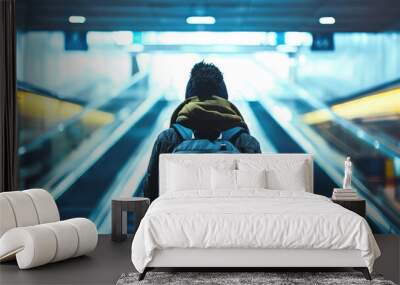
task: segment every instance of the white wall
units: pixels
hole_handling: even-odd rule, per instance
[[[132,59],[131,54],[122,50],[89,46],[89,51],[64,51],[64,36],[62,32],[30,32],[17,34],[17,75],[18,79],[47,89],[65,96],[75,96],[79,94],[89,100],[93,100],[103,96],[107,96],[107,91],[128,79],[131,74]],[[297,82],[316,89],[320,89],[323,99],[328,100],[343,96],[396,79],[400,77],[400,33],[391,33],[369,34],[364,33],[350,34],[340,33],[335,35],[335,52],[311,52],[307,46],[300,50],[294,63],[293,68]],[[198,58],[198,55],[180,55],[170,62],[165,62],[165,59],[157,60],[160,56],[153,56],[151,61],[145,59],[145,55],[138,56],[139,66],[142,61],[151,62],[153,77],[161,82],[174,85],[170,77],[165,75],[184,71],[182,62],[188,57]],[[275,75],[289,79],[288,70],[288,60],[285,56],[274,53],[266,53],[269,57],[256,57],[259,62],[265,61]],[[97,92],[90,94],[82,93],[92,82],[101,82],[102,96]],[[171,93],[182,93],[182,90],[175,90]],[[185,81],[187,76],[187,71],[185,71]],[[163,78],[169,82],[163,82]],[[176,65],[179,60],[180,64]]]
[[[391,33],[369,34],[364,33],[350,34],[339,33],[334,35],[335,47],[335,51],[331,52],[313,52],[308,49],[303,49],[298,55],[297,60],[298,64],[297,71],[297,78],[298,82],[320,86],[326,90],[329,97],[343,96],[387,82],[396,79],[400,78],[400,33]]]
[[[116,86],[124,82],[131,76],[132,58],[129,53],[116,50],[111,50],[95,48],[91,48],[87,51],[64,51],[64,34],[61,32],[31,32],[27,33],[22,33],[17,35],[17,79],[44,88],[64,96],[73,97],[79,94],[83,100],[101,99],[95,96],[107,96],[107,92],[95,92],[92,94],[81,93],[95,82],[99,82],[104,87],[102,91],[111,90],[111,86]]]

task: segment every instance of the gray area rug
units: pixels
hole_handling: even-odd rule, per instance
[[[167,284],[177,285],[192,284],[211,284],[215,285],[248,284],[265,284],[270,285],[280,284],[284,285],[305,284],[319,284],[338,285],[363,284],[396,285],[392,281],[384,280],[382,276],[372,274],[373,280],[371,281],[366,280],[361,273],[357,272],[148,272],[144,280],[138,281],[138,273],[132,273],[122,274],[116,285],[132,285],[141,284],[139,285],[154,284],[160,285]]]

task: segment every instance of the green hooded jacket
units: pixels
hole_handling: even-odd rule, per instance
[[[241,127],[248,131],[248,128],[241,114],[234,104],[223,98],[216,96],[212,96],[204,99],[200,99],[197,97],[191,97],[180,104],[174,112],[171,118],[171,124],[178,123],[193,130],[196,137],[207,138],[214,139],[218,137],[221,132],[234,127]]]

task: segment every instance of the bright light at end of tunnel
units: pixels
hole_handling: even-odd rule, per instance
[[[323,25],[330,25],[335,24],[335,18],[333,17],[320,17],[319,19],[319,23]]]
[[[287,53],[293,53],[297,51],[297,47],[296,46],[284,45],[278,45],[276,48],[276,49],[278,52]]]
[[[82,24],[86,22],[86,17],[82,16],[70,16],[68,20],[69,20],[69,23],[78,24]]]
[[[216,23],[216,19],[214,17],[210,16],[191,16],[186,18],[186,23],[189,24],[197,25],[200,24],[207,25],[211,25]]]
[[[279,120],[286,122],[290,122],[291,121],[293,117],[291,112],[288,108],[281,106],[274,106],[272,112],[273,110],[273,112]]]
[[[114,40],[117,45],[127,45],[133,43],[133,33],[130,31],[115,31],[117,32],[112,32],[112,36]]]

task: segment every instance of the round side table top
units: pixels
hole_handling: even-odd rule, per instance
[[[116,197],[118,198],[113,198],[112,201],[119,202],[131,202],[129,201],[135,202],[146,201],[150,201],[150,199],[149,198],[141,197]]]

